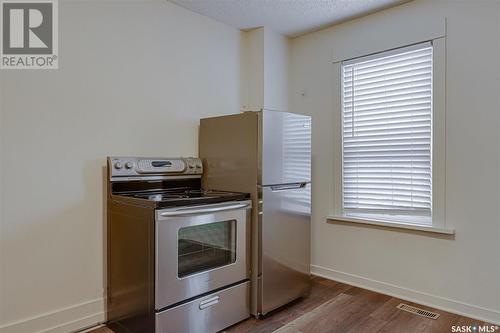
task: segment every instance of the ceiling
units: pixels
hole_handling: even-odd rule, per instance
[[[187,9],[243,30],[264,26],[268,27],[276,32],[293,37],[323,28],[346,20],[364,15],[379,10],[400,4],[410,0],[168,0]]]

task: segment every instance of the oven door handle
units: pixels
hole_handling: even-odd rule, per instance
[[[197,207],[179,208],[162,212],[158,214],[162,217],[183,216],[185,215],[200,214],[217,212],[237,209],[250,208],[251,206],[249,202],[240,203],[236,203],[232,202],[234,203],[229,203],[213,205],[195,206]]]

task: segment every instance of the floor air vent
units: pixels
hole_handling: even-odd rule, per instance
[[[424,317],[436,320],[440,315],[437,313],[432,312],[415,307],[411,306],[407,304],[402,303],[397,306],[398,309],[411,313]]]

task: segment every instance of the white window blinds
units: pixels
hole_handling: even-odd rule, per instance
[[[405,217],[411,223],[413,215],[415,222],[430,223],[432,195],[432,133],[432,43],[425,43],[352,60],[342,63],[343,147],[343,207],[345,215],[381,215],[386,219]]]

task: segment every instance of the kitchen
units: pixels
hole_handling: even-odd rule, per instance
[[[200,119],[236,114],[242,111],[279,110],[312,116],[312,155],[311,274],[330,280],[313,283],[312,296],[323,293],[332,296],[346,284],[392,296],[441,313],[441,318],[460,321],[442,311],[474,318],[470,323],[499,323],[500,305],[498,250],[499,225],[498,204],[498,63],[498,4],[494,2],[413,1],[393,4],[391,8],[382,0],[377,7],[354,14],[340,5],[331,11],[345,16],[314,21],[312,28],[299,25],[307,21],[306,7],[265,7],[275,25],[242,30],[236,24],[247,24],[241,17],[251,16],[248,8],[230,13],[227,20],[241,21],[229,24],[209,12],[199,14],[187,4],[164,1],[59,1],[59,68],[54,70],[0,70],[1,90],[0,117],[1,227],[0,330],[4,332],[72,332],[106,322],[106,284],[107,156],[176,157],[199,157]],[[441,40],[446,35],[446,138],[445,191],[446,230],[454,230],[456,235],[334,220],[338,178],[335,172],[339,146],[335,134],[337,94],[333,62],[435,39]],[[269,322],[285,322],[286,309],[255,325],[268,325],[269,333],[279,328]],[[289,17],[282,22],[297,22],[296,27],[277,31],[285,11]],[[351,299],[358,289],[352,289],[341,297]],[[319,306],[329,300],[319,297],[312,302]],[[409,328],[418,323],[412,317],[407,317]],[[331,280],[339,284],[323,287]],[[329,11],[319,5],[320,14]]]

